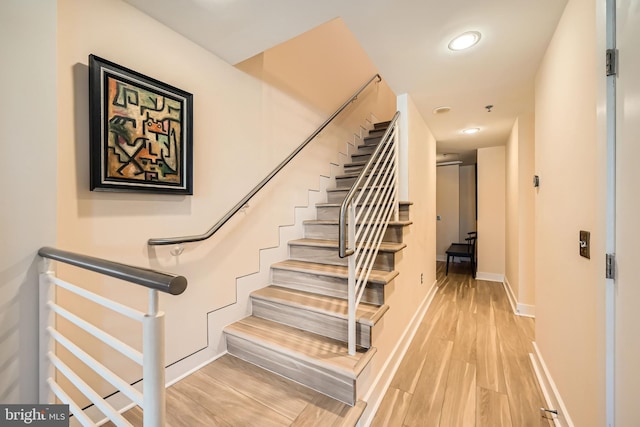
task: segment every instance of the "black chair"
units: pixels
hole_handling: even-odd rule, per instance
[[[466,243],[452,243],[446,252],[447,256],[446,275],[448,275],[449,263],[451,258],[453,257],[455,262],[456,257],[463,259],[468,258],[470,262],[471,273],[473,278],[475,278],[476,270],[476,257],[475,253],[477,236],[477,232],[469,232],[467,238],[465,238]]]

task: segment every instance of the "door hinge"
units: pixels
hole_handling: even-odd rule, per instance
[[[618,49],[606,49],[606,76],[613,76],[611,75],[617,76],[618,72]]]
[[[606,278],[609,279],[615,279],[615,254],[606,254]]]

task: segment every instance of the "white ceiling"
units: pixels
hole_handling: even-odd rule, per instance
[[[235,64],[337,17],[342,18],[396,94],[409,93],[437,140],[439,153],[459,153],[477,148],[504,144],[518,114],[532,109],[535,73],[567,0],[268,0],[124,0],[230,63]],[[466,51],[454,52],[447,49],[448,42],[455,36],[470,30],[482,32],[480,44]],[[450,113],[435,115],[431,112],[436,106],[451,106]],[[464,135],[459,132],[466,127],[479,127],[482,131],[474,135]],[[494,106],[490,114],[484,107],[490,104]]]

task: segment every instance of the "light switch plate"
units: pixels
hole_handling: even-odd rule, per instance
[[[579,241],[580,248],[579,249],[580,256],[590,259],[590,232],[582,230],[580,230]]]

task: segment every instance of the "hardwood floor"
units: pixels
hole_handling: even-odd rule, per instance
[[[474,427],[550,427],[549,422],[540,417],[539,410],[544,404],[528,355],[534,336],[534,320],[513,315],[502,284],[472,279],[465,269],[458,265],[451,268],[448,276],[444,277],[444,263],[438,263],[438,290],[372,422],[372,426],[389,427]],[[204,426],[354,426],[364,408],[364,402],[353,408],[298,384],[229,355],[226,355],[169,388],[167,392],[167,425],[191,427]],[[134,426],[142,426],[141,410],[135,409],[124,414]]]
[[[352,407],[314,391],[306,387],[227,354],[175,384],[167,389],[167,398],[166,425],[174,427],[224,427],[319,426],[350,427],[356,424],[366,405],[362,401]],[[135,426],[142,426],[142,411],[137,407],[124,414],[128,421]],[[114,426],[111,422],[105,426]]]
[[[514,315],[502,284],[472,279],[465,268],[459,266],[451,268],[448,276],[444,276],[444,263],[438,263],[438,290],[376,414],[371,426],[424,427],[493,427],[550,426],[549,422],[540,416],[539,408],[545,406],[529,357],[534,339],[534,319]]]

